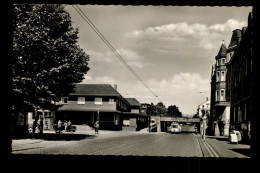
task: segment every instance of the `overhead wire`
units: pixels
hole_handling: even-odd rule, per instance
[[[148,86],[137,74],[130,66],[122,57],[115,49],[106,38],[98,29],[86,15],[80,8],[78,5],[72,5],[72,6],[76,11],[83,19],[94,31],[99,37],[109,48],[124,65],[138,80],[145,88],[149,90],[151,94],[157,98],[160,102],[162,102],[158,95],[153,92]]]

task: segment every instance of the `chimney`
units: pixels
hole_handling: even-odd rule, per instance
[[[117,84],[114,84],[114,89],[117,90]]]

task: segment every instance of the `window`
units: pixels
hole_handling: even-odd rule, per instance
[[[217,64],[218,66],[222,64],[220,64],[220,60],[221,59],[217,60]]]
[[[218,70],[217,75],[216,81],[219,81],[220,79],[220,72]]]
[[[223,70],[221,73],[221,81],[225,81],[225,72]]]
[[[96,97],[95,100],[95,104],[102,104],[102,98],[100,97]]]
[[[225,100],[225,90],[222,89],[221,92],[220,100],[223,101]]]
[[[216,90],[216,99],[214,100],[219,101],[219,90]]]
[[[225,65],[225,59],[223,57],[222,61],[222,65]]]
[[[109,104],[114,104],[114,99],[109,99]]]
[[[61,97],[61,103],[64,104],[68,104],[68,97]]]
[[[85,104],[85,97],[78,97],[78,104]]]
[[[52,116],[52,112],[46,112],[45,110],[44,115],[44,117],[51,117]]]

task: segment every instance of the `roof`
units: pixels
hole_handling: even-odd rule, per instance
[[[115,89],[109,84],[76,84],[75,91],[75,92],[69,94],[72,95],[94,95],[111,96],[121,96],[120,93],[118,93],[116,89]]]
[[[141,104],[134,98],[125,98],[130,105],[133,106],[141,106]]]
[[[226,55],[226,51],[227,49],[224,43],[221,45],[221,46],[217,56],[219,56]]]
[[[230,48],[231,47],[238,45],[239,39],[239,37],[240,39],[242,35],[242,31],[239,29],[237,29],[233,31],[230,43],[228,47]]]

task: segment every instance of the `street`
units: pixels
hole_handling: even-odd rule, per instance
[[[48,154],[58,155],[62,154],[73,155],[98,155],[133,156],[152,156],[195,157],[227,157],[250,158],[249,154],[250,146],[241,144],[231,144],[224,138],[207,137],[204,142],[200,134],[190,133],[173,134],[161,132],[159,133],[138,132],[108,131],[100,131],[100,133],[96,135],[90,131],[88,135],[66,133],[56,136],[59,134],[44,134],[46,137],[41,138],[13,140],[13,154],[43,154],[50,155]]]

